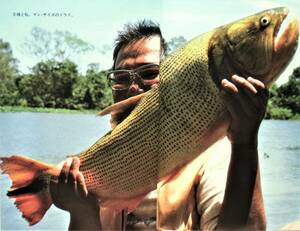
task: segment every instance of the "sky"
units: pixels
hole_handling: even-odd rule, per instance
[[[19,68],[22,73],[27,73],[39,60],[24,51],[23,44],[29,36],[31,31],[34,26],[40,27],[54,33],[54,30],[69,31],[84,40],[100,48],[107,45],[112,46],[118,31],[123,29],[124,24],[144,19],[150,19],[160,24],[164,36],[167,41],[176,36],[182,35],[188,40],[202,33],[210,30],[216,27],[244,17],[266,9],[281,6],[287,6],[296,17],[300,18],[300,2],[297,0],[228,0],[224,1],[218,0],[129,0],[111,0],[107,1],[101,0],[53,0],[49,1],[35,0],[0,0],[1,5],[0,12],[0,38],[10,43],[13,50],[13,56],[19,60]],[[84,71],[89,63],[100,63],[100,68],[105,69],[110,68],[112,64],[112,57],[111,52],[103,54],[97,50],[83,55],[77,55],[73,60],[80,66],[80,71]],[[294,68],[300,66],[300,49],[298,49],[292,62],[277,82],[279,84],[285,83]],[[56,13],[65,14],[68,16],[37,16],[44,13],[49,14]],[[18,13],[23,14],[27,13],[30,16],[17,16]]]

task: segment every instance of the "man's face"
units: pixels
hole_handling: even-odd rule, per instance
[[[159,65],[160,61],[161,48],[160,37],[158,36],[152,36],[148,38],[143,38],[132,43],[126,46],[122,47],[118,53],[115,64],[115,70],[121,70],[125,69],[130,71],[148,64],[155,64]],[[159,82],[159,77],[158,75],[146,83],[147,85],[147,89],[141,80],[144,76],[139,76],[142,78],[132,78],[134,79],[132,83],[129,88],[120,90],[121,89],[112,89],[114,100],[116,102],[126,99],[132,96],[140,94],[148,90],[150,86]]]

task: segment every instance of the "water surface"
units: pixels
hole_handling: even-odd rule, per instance
[[[92,144],[109,130],[109,117],[100,118],[89,114],[77,114],[33,113],[23,112],[25,113],[0,113],[0,154],[25,154],[33,158],[41,160],[50,163],[56,163],[65,159],[66,155],[78,153],[87,147]],[[263,121],[259,135],[259,150],[263,192],[268,222],[268,230],[274,230],[278,229],[287,223],[300,218],[300,122],[296,121],[279,121],[272,120],[268,121]],[[42,221],[33,227],[29,227],[13,204],[5,195],[5,189],[9,188],[10,182],[6,176],[1,176],[0,181],[1,215],[1,230],[67,230],[69,219],[69,214],[52,206]]]

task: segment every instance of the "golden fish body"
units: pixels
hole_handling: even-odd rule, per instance
[[[218,139],[225,135],[230,121],[226,111],[226,107],[221,97],[219,88],[221,79],[230,77],[234,74],[258,78],[268,86],[275,80],[287,65],[295,51],[299,31],[297,21],[291,21],[284,35],[275,42],[275,36],[282,22],[288,13],[286,8],[271,9],[218,28],[197,37],[168,57],[161,65],[159,86],[148,93],[134,111],[119,125],[110,133],[80,155],[82,163],[81,171],[83,171],[88,188],[101,198],[129,198],[144,194],[156,188],[157,182],[193,159]]]
[[[277,8],[268,10],[221,27],[197,37],[176,51],[162,62],[160,70],[160,82],[157,88],[150,90],[127,118],[112,131],[100,139],[93,145],[79,155],[81,162],[81,169],[89,192],[97,196],[104,205],[106,201],[129,201],[133,198],[141,197],[156,188],[158,181],[175,173],[177,169],[189,162],[220,138],[226,135],[230,120],[224,103],[220,94],[220,83],[222,78],[230,78],[234,73],[245,77],[251,76],[260,80],[268,87],[274,82],[290,61],[296,49],[299,31],[297,20],[291,21],[280,36],[276,34],[288,13],[287,8]],[[37,203],[36,209],[32,208],[28,209],[27,204],[23,202],[31,197],[22,196],[26,188],[31,190],[30,185],[44,183],[44,177],[38,177],[42,174],[59,175],[60,169],[28,158],[17,156],[1,158],[0,168],[9,175],[13,182],[12,189],[7,195],[15,198],[17,206],[31,225],[37,223],[43,216],[52,203],[48,190],[45,184],[41,188],[44,193],[38,193],[38,198],[34,198],[35,201],[39,200],[44,203]],[[131,205],[124,203],[120,203],[119,210]]]
[[[173,169],[183,165],[198,155],[201,142],[201,137],[221,113],[225,111],[225,107],[220,96],[220,92],[210,76],[207,63],[208,57],[207,46],[199,47],[198,44],[208,44],[211,33],[194,40],[168,58],[162,63],[160,71],[160,83],[157,89],[152,90],[129,116],[108,135],[100,140],[86,151],[80,155],[82,165],[80,170],[83,172],[88,188],[102,199],[111,197],[128,198],[154,190],[159,179],[169,174]]]

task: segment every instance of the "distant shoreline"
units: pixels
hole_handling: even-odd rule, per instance
[[[73,114],[73,113],[95,114],[100,111],[100,109],[98,110],[95,109],[91,110],[79,110],[73,109],[55,108],[37,107],[31,107],[13,106],[0,106],[0,113],[3,112],[3,113],[12,112],[33,112],[52,113],[68,113]]]
[[[0,113],[17,112],[29,112],[48,113],[56,113],[75,114],[95,114],[100,111],[102,110],[100,109],[88,109],[80,110],[74,109],[56,108],[36,107],[32,107],[12,106],[0,106]],[[271,119],[280,120],[299,120],[300,122],[300,116],[298,115],[295,116],[289,119],[285,119],[269,118],[264,120],[273,120]]]

